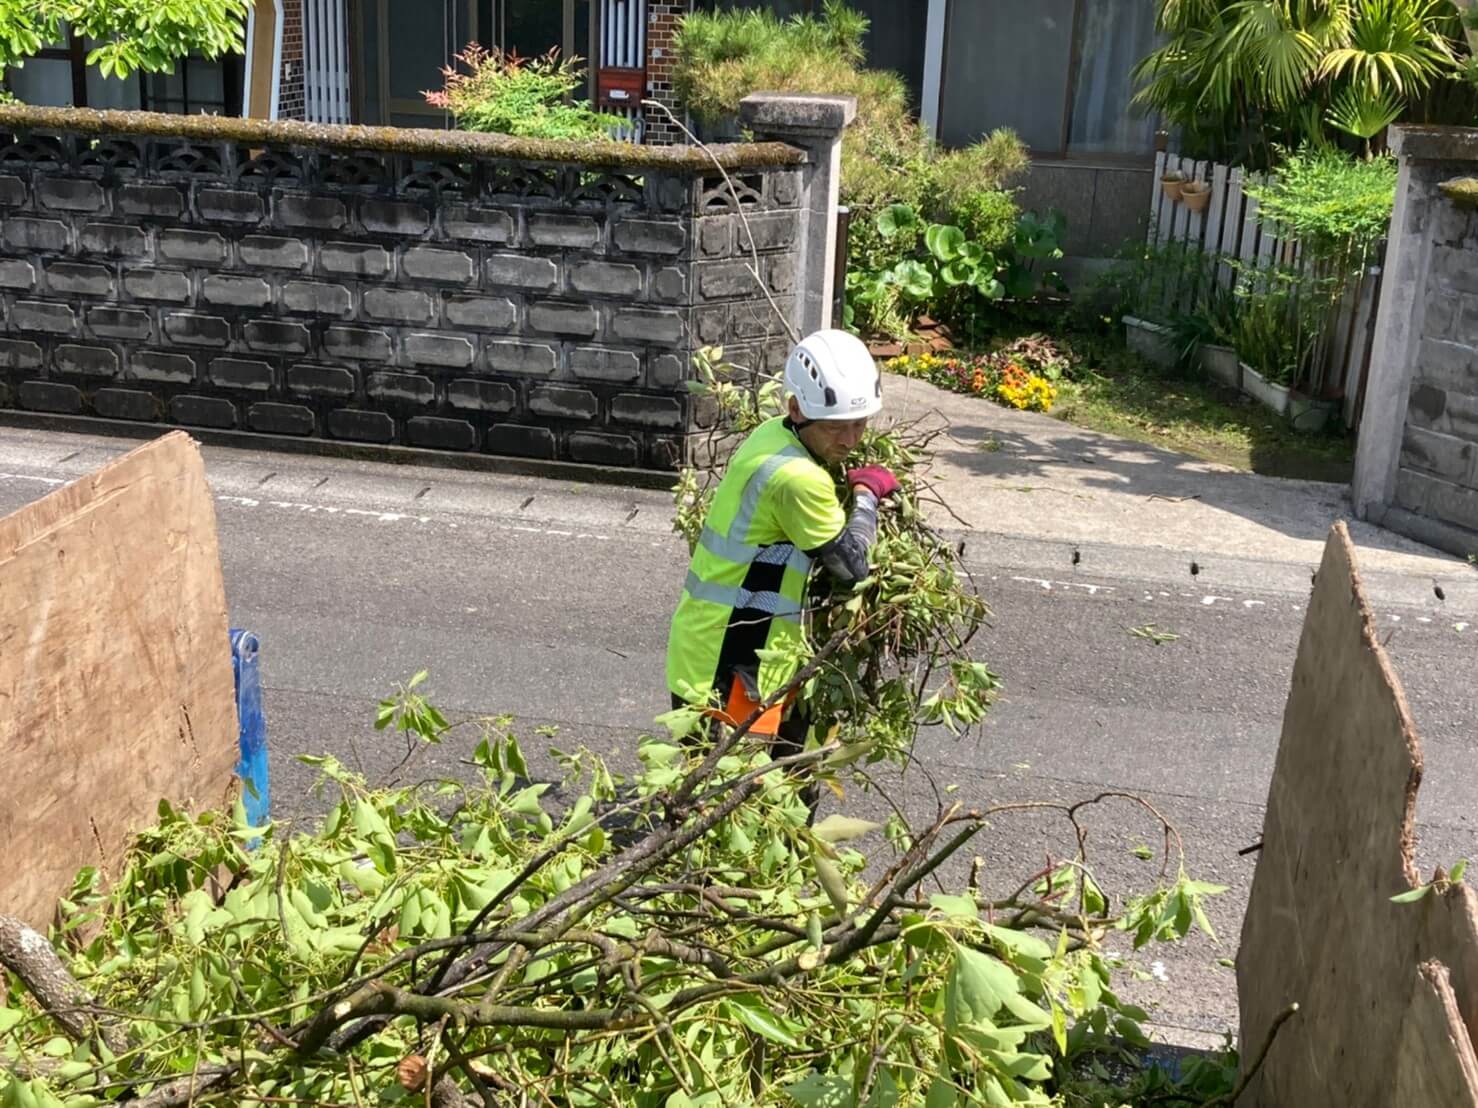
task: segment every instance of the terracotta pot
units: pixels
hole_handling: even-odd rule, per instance
[[[1184,179],[1174,179],[1162,176],[1161,180],[1162,188],[1166,196],[1174,202],[1180,202],[1183,189],[1186,183]]]
[[[1208,205],[1212,195],[1210,186],[1203,182],[1187,182],[1183,187],[1181,193],[1181,200],[1189,210],[1197,212],[1205,210]]]

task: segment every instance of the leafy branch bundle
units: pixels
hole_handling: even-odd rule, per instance
[[[776,762],[738,726],[701,745],[678,741],[692,712],[669,717],[675,739],[642,738],[631,770],[618,772],[585,747],[552,752],[551,772],[534,773],[506,719],[451,725],[412,683],[381,707],[378,724],[431,743],[462,727],[480,728],[469,779],[377,789],[330,757],[312,758],[333,801],[313,831],[244,826],[244,813],[185,815],[166,804],[112,882],[81,873],[49,940],[0,915],[0,1105],[10,1108],[396,1104],[665,1108],[728,1104],[823,1106],[1070,1104],[1085,1057],[1142,1039],[1143,1013],[1113,992],[1104,940],[1117,927],[1136,945],[1206,926],[1200,900],[1217,889],[1185,878],[1176,833],[1144,800],[1110,792],[1076,805],[1028,803],[967,810],[943,793],[929,818],[909,821],[900,810],[883,827],[839,813],[813,823],[802,792],[813,783],[865,784],[871,761],[907,763],[921,722],[965,729],[984,715],[996,680],[965,651],[986,615],[951,545],[920,518],[927,442],[879,432],[864,445],[865,457],[893,466],[906,484],[898,509],[885,514],[873,577],[854,592],[819,588],[812,617],[817,648],[794,679],[819,721],[810,745]],[[1021,810],[1058,812],[1073,830],[1078,850],[1027,875],[1008,896],[987,896],[957,858],[996,819]],[[1114,901],[1095,880],[1081,814],[1097,803],[1136,804],[1164,830],[1162,881],[1147,895]],[[778,399],[770,384],[743,391],[724,383],[721,358],[709,356],[704,373],[715,402],[751,422]],[[708,494],[693,472],[682,481],[678,525],[689,533]],[[1195,1091],[1157,1084],[1156,1104],[1197,1104],[1209,1078],[1201,1069]]]

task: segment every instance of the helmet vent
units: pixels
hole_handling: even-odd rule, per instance
[[[837,398],[834,390],[830,387],[826,387],[824,391],[824,403],[827,408],[835,408],[837,405]]]

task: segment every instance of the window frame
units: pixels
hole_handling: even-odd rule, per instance
[[[1073,0],[1073,16],[1069,42],[1067,77],[1065,85],[1058,144],[1055,150],[1031,149],[1031,160],[1086,166],[1101,165],[1107,168],[1136,167],[1153,164],[1155,155],[1153,143],[1149,151],[1138,153],[1074,152],[1071,148],[1073,113],[1077,95],[1082,57],[1081,34],[1085,5],[1090,0]],[[934,130],[937,138],[943,116],[951,47],[950,20],[959,0],[939,0],[946,4],[943,40],[940,45],[939,76],[934,115]]]

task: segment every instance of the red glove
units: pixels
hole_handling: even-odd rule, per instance
[[[887,468],[877,465],[869,465],[848,471],[847,478],[849,486],[866,489],[880,501],[898,492],[900,488],[898,480]]]

